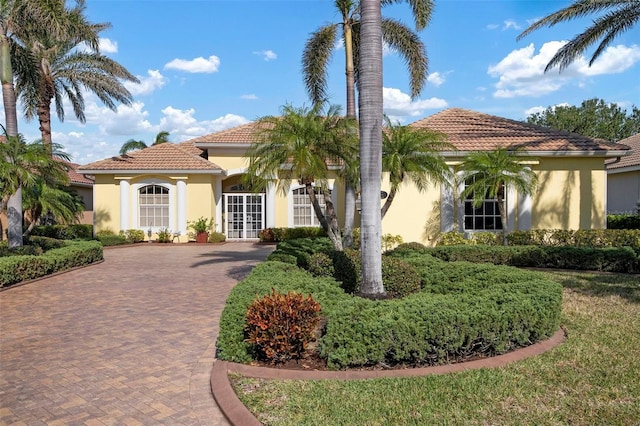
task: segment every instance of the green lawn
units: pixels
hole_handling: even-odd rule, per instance
[[[584,273],[553,272],[548,275],[565,285],[562,324],[568,336],[565,343],[543,355],[497,369],[485,369],[446,375],[411,378],[352,381],[286,381],[251,379],[233,376],[232,382],[241,400],[265,425],[369,425],[480,424],[484,425],[507,424],[640,425],[640,275],[607,275]]]

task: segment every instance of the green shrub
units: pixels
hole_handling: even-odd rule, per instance
[[[463,245],[469,244],[473,243],[469,240],[465,239],[463,232],[453,231],[449,231],[451,232],[446,232],[440,235],[439,239],[437,241],[437,245],[440,246]]]
[[[254,301],[248,308],[245,328],[246,342],[252,345],[259,358],[274,363],[301,358],[305,351],[308,343],[314,340],[315,335],[314,331],[320,319],[321,306],[310,295],[305,297],[301,294],[291,291],[286,294],[277,293],[272,288],[272,293]]]
[[[297,227],[293,228],[266,228],[260,231],[259,236],[261,242],[281,242],[295,239],[306,238],[317,238],[326,237],[326,232],[320,227]]]
[[[562,298],[562,288],[560,284],[550,281],[541,273],[488,264],[448,263],[418,252],[409,253],[403,260],[413,265],[421,276],[439,275],[431,284],[419,292],[401,299],[373,301],[351,296],[340,289],[339,284],[330,278],[316,277],[292,265],[278,262],[264,262],[254,268],[248,277],[233,288],[229,296],[220,320],[220,330],[216,344],[220,359],[238,362],[249,362],[253,359],[250,345],[245,340],[244,328],[247,309],[254,299],[273,292],[286,293],[290,291],[311,295],[322,307],[322,313],[326,320],[325,332],[318,342],[320,353],[332,368],[360,367],[383,363],[388,365],[409,364],[424,365],[446,363],[471,357],[497,354],[544,339],[558,330]]]
[[[160,243],[172,243],[173,241],[173,235],[171,231],[167,228],[163,228],[158,231],[157,236],[157,241]]]
[[[311,255],[309,261],[308,266],[308,270],[313,276],[333,277],[335,273],[332,257],[328,254],[323,252],[318,252]]]
[[[386,234],[381,235],[381,243],[382,247],[381,248],[383,253],[387,251],[391,250],[398,246],[398,245],[403,243],[403,239],[402,236],[398,235]]]
[[[397,252],[412,251],[418,251],[418,252],[422,251],[427,248],[425,245],[418,242],[411,242],[407,243],[403,243],[397,246],[393,251]]]
[[[226,237],[224,233],[218,232],[211,232],[209,233],[208,242],[211,243],[218,243],[226,241]]]
[[[130,242],[122,235],[98,235],[97,240],[104,246],[112,246],[130,244]]]
[[[98,237],[107,236],[111,236],[116,235],[113,230],[109,229],[102,229],[98,231],[97,230],[96,236]]]
[[[484,232],[477,232],[472,234],[472,240],[475,244],[496,246],[497,245],[502,245],[502,233]]]
[[[558,246],[597,247],[603,248],[606,247],[619,247],[628,246],[636,249],[640,249],[640,230],[630,229],[603,229],[581,230],[571,230],[543,229],[541,230],[517,231],[508,234],[507,238],[509,245],[525,245]]]
[[[385,290],[390,298],[401,298],[420,291],[421,287],[421,279],[414,267],[400,259],[394,257],[382,256],[382,278]]]
[[[303,269],[307,269],[308,267],[311,255],[318,252],[325,252],[333,249],[333,245],[328,238],[324,237],[325,238],[301,238],[283,241],[279,243],[276,248],[269,257],[271,260],[275,259],[271,256],[276,256],[282,254],[290,255],[296,257],[296,264]],[[295,229],[293,228],[282,228],[285,229]]]
[[[88,240],[93,238],[93,225],[87,224],[72,224],[68,225],[47,225],[34,227],[30,234],[34,236],[42,236],[62,240],[84,239]]]
[[[102,245],[96,241],[68,241],[61,247],[51,249],[38,256],[29,255],[0,257],[0,287],[6,287],[27,280],[41,277],[56,272],[79,266],[86,265],[103,259]],[[46,237],[35,237],[41,239],[41,243]]]
[[[271,253],[270,253],[266,260],[269,261],[274,261],[291,264],[296,265],[297,265],[297,258],[294,256],[289,254],[283,253],[277,253],[273,252]]]
[[[607,229],[625,229],[629,230],[632,229],[636,230],[640,230],[640,214],[608,214],[607,217]]]
[[[143,230],[137,229],[129,229],[127,230],[121,230],[119,234],[120,235],[124,237],[129,243],[134,243],[143,242],[145,237],[143,236],[145,235]]]
[[[359,292],[361,280],[361,259],[359,251],[352,249],[345,249],[341,252],[335,250],[331,253],[334,269],[334,278],[341,283],[341,286],[346,293],[353,294]]]

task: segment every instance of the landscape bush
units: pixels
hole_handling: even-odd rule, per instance
[[[307,269],[312,254],[319,252],[325,252],[333,249],[333,245],[327,237],[323,237],[321,238],[299,238],[280,242],[272,253],[268,256],[267,260],[275,260],[281,255],[289,255],[296,258],[296,264],[302,268]]]
[[[308,270],[311,274],[315,276],[332,277],[335,275],[335,270],[332,257],[328,254],[324,252],[318,252],[311,255],[308,264]]]
[[[24,255],[0,257],[0,287],[7,287],[26,280],[38,278],[55,272],[89,264],[103,259],[102,245],[96,241],[69,241],[64,243],[62,247],[45,250],[39,255]],[[52,244],[50,241],[43,244]],[[47,237],[35,237],[41,239]]]
[[[120,235],[124,237],[129,243],[136,243],[143,242],[145,237],[144,231],[139,229],[129,229],[127,230],[121,230],[119,234]]]
[[[281,293],[292,291],[311,295],[320,304],[326,325],[324,335],[317,341],[320,354],[332,369],[378,365],[433,365],[480,356],[498,354],[548,337],[558,330],[563,290],[560,285],[549,280],[541,273],[485,264],[449,263],[416,251],[402,259],[399,251],[387,256],[409,262],[423,278],[439,273],[420,291],[400,299],[374,301],[352,296],[342,290],[339,283],[330,278],[316,277],[290,264],[278,262],[265,262],[254,268],[248,277],[232,289],[221,317],[217,344],[218,358],[238,362],[249,362],[253,359],[250,345],[244,339],[245,314],[252,301],[274,291]]]
[[[46,225],[34,227],[30,233],[33,236],[40,236],[52,238],[60,240],[65,240],[84,239],[88,240],[93,239],[93,225],[87,224],[71,224],[67,225]]]
[[[306,297],[299,293],[290,290],[287,294],[278,293],[273,288],[271,294],[258,298],[251,303],[247,311],[245,328],[246,342],[251,345],[258,358],[273,363],[285,362],[291,359],[300,359],[304,354],[308,344],[315,339],[315,329],[320,319],[321,306],[310,295]]]
[[[124,235],[106,234],[98,234],[96,237],[99,242],[104,246],[113,246],[131,244],[131,242],[127,240]]]
[[[607,229],[631,229],[640,230],[640,214],[607,214]]]
[[[326,232],[320,227],[304,227],[286,228],[265,228],[259,232],[259,238],[261,242],[280,242],[294,239],[305,238],[317,238],[326,237]]]
[[[215,231],[209,233],[208,242],[211,243],[218,243],[226,241],[226,237],[224,233]]]

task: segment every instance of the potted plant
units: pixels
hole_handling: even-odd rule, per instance
[[[200,216],[197,220],[188,222],[188,227],[194,231],[196,235],[196,243],[208,243],[208,232],[213,228],[214,224],[214,219],[212,218],[208,219]]]

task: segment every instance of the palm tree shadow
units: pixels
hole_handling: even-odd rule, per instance
[[[640,276],[631,274],[585,273],[578,277],[572,276],[568,276],[555,279],[564,287],[585,295],[595,297],[601,297],[618,296],[627,300],[633,303],[640,303]]]

